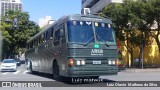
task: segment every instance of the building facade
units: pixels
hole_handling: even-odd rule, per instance
[[[22,11],[22,4],[20,0],[1,0],[1,16],[5,16],[6,11],[11,10],[17,11],[16,10]]]
[[[92,14],[98,13],[100,11],[106,6],[111,3],[123,3],[123,0],[82,0],[82,9],[85,8],[90,8]]]

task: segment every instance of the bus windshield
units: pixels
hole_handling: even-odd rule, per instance
[[[92,22],[88,21],[89,22],[85,21],[69,21],[68,23],[67,21],[68,31],[68,41],[72,43],[84,43],[84,44],[89,42],[90,43],[96,42],[94,40],[94,35],[92,26]]]
[[[115,41],[115,39],[114,34],[112,29],[111,24],[104,23],[100,22],[82,21],[69,21],[67,22],[68,32],[68,40],[71,44],[72,43],[87,44],[86,45],[90,43],[95,43],[94,32],[93,27],[94,25],[95,31],[95,35],[97,39],[98,42],[100,43],[104,43],[109,42],[114,43]]]
[[[111,25],[112,24],[102,23],[95,22],[94,27],[95,25],[95,31],[97,39],[97,41],[102,42],[115,42],[114,35]]]

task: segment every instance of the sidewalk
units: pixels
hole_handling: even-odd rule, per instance
[[[160,72],[160,68],[146,68],[142,69],[132,68],[127,68],[121,72]]]

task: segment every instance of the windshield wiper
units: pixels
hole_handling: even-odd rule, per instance
[[[94,38],[94,36],[88,40],[84,45],[85,46],[87,46]]]
[[[109,46],[106,41],[105,44],[108,48]]]
[[[94,34],[96,34],[97,42],[99,39],[103,40],[105,44],[108,48],[110,46],[108,45],[106,41],[105,43],[105,40],[104,40],[99,36],[98,37],[97,33]]]
[[[85,43],[73,42],[71,43],[73,44],[77,44],[81,45],[86,46],[94,39],[94,36],[91,38]]]
[[[73,44],[85,45],[85,43],[73,42],[70,43]]]

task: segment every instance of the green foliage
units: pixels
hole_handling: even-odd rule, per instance
[[[122,4],[112,4],[108,5],[104,8],[100,14],[102,16],[106,16],[110,17],[110,18],[113,22],[114,29],[116,30],[116,35],[119,40],[124,41],[127,39],[127,34],[128,36],[128,40],[132,45],[141,46],[142,39],[143,40],[144,40],[146,44],[149,44],[150,42],[149,38],[152,37],[157,38],[157,45],[160,45],[160,43],[158,39],[159,34],[160,34],[159,30],[160,24],[158,24],[158,28],[159,29],[155,30],[159,32],[155,35],[151,34],[152,29],[151,28],[155,21],[159,23],[160,23],[160,0],[124,0],[124,3]],[[159,47],[160,49],[160,46]]]
[[[24,48],[26,48],[26,43],[29,38],[33,36],[40,31],[39,26],[34,22],[29,20],[29,15],[27,12],[13,11],[11,10],[7,12],[7,16],[2,17],[2,21],[1,28],[4,40],[3,38],[3,53],[5,53],[9,52],[13,54],[14,51],[14,54],[19,52],[21,52],[19,51],[24,52]],[[17,29],[12,27],[12,21],[14,18],[18,18],[18,27]],[[9,22],[5,22],[6,17],[7,18],[11,21]]]
[[[153,37],[156,41],[160,52],[160,13],[160,0],[124,0],[124,3],[120,4],[112,4],[108,5],[104,8],[100,14],[102,16],[107,16],[112,20],[114,29],[115,29],[116,33],[116,37],[124,43],[126,40],[127,42],[127,44],[125,44],[128,51],[127,50],[127,54],[130,53],[131,57],[131,64],[133,64],[133,48],[136,46],[138,46],[140,51],[147,43],[148,45],[152,43],[151,37]],[[151,28],[155,23],[156,21],[157,23],[158,28],[155,29],[153,33],[153,29]],[[141,56],[142,55],[139,55],[139,59]],[[156,34],[155,32],[156,30]],[[142,43],[143,41],[143,45]],[[128,57],[127,59],[129,59]]]

